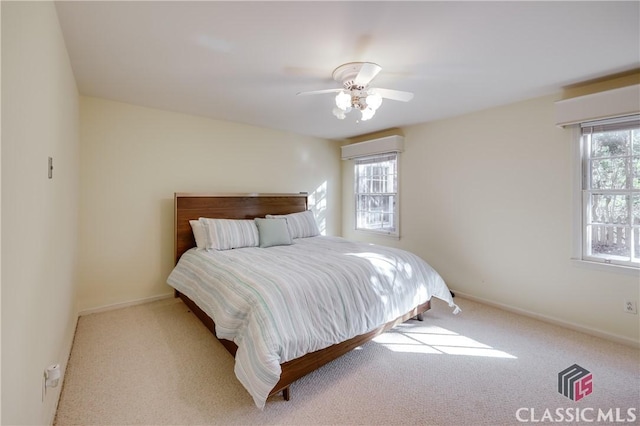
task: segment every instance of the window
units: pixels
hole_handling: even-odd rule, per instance
[[[592,122],[581,123],[582,181],[582,233],[582,258],[588,260],[627,266],[640,267],[640,115]]]
[[[377,232],[390,235],[399,235],[398,228],[398,153],[388,153],[379,155],[355,159],[355,173],[356,229]]]

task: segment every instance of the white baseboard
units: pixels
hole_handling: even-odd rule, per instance
[[[551,317],[526,310],[508,305],[473,296],[456,290],[453,291],[458,296],[507,311],[532,318],[542,321],[587,334],[636,348],[640,348],[640,342],[627,337],[618,335],[566,321],[553,317]]]
[[[109,311],[142,304],[148,303],[173,297],[174,292],[166,294],[139,299],[131,301],[118,303],[90,309],[83,310],[78,313],[78,316],[82,316],[92,314]]]

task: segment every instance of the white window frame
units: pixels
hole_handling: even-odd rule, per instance
[[[575,176],[577,190],[574,199],[574,204],[576,212],[576,223],[580,225],[573,227],[578,240],[574,246],[574,259],[627,269],[637,272],[640,267],[640,263],[632,260],[640,258],[640,253],[634,253],[634,243],[636,235],[640,235],[640,225],[633,223],[633,197],[640,195],[640,188],[633,188],[631,181],[624,190],[604,190],[591,187],[591,164],[593,160],[590,154],[590,136],[583,133],[582,128],[623,125],[627,122],[640,119],[640,114],[624,117],[586,122],[575,127],[574,139],[576,143],[574,151],[574,158],[578,158]],[[591,251],[591,237],[590,230],[594,226],[591,222],[591,215],[590,200],[593,193],[606,193],[630,196],[628,201],[629,217],[628,222],[616,228],[625,228],[626,238],[631,238],[630,249],[632,255],[628,258],[612,255],[594,255]],[[629,168],[627,172],[633,177],[633,172],[630,160],[627,164]],[[633,159],[633,153],[630,153],[629,159]],[[612,229],[613,225],[602,225],[602,227],[608,226]]]
[[[369,156],[354,158],[354,226],[356,231],[388,236],[399,238],[400,232],[400,209],[399,186],[399,152],[388,152]],[[366,164],[370,165],[375,164],[375,160],[384,161],[389,161],[390,159],[395,162],[395,171],[394,175],[395,185],[395,191],[391,190],[379,191],[360,191],[359,182],[359,166]],[[391,227],[387,226],[382,226],[379,228],[361,226],[359,218],[362,211],[359,204],[360,196],[368,197],[369,196],[377,196],[390,197],[393,201],[393,208],[391,212],[382,212],[382,214],[390,214],[393,219]],[[375,213],[380,215],[380,212]]]

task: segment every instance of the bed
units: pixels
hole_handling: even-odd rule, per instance
[[[204,221],[205,227],[222,222],[254,223],[251,219],[269,217],[276,220],[258,223],[281,226],[280,220],[291,226],[293,219],[309,214],[306,194],[200,194],[176,193],[174,198],[175,214],[175,267],[168,279],[175,292],[201,321],[236,359],[235,374],[261,409],[267,398],[281,392],[286,401],[290,398],[290,385],[301,377],[370,340],[399,323],[421,315],[430,308],[431,297],[438,297],[457,310],[450,293],[441,277],[425,262],[408,252],[386,247],[372,246],[333,237],[310,235],[265,248],[250,245],[226,250],[197,250],[191,221]],[[403,289],[400,277],[409,277],[427,275],[419,290]],[[366,290],[344,290],[357,281],[371,282]],[[337,266],[344,259],[356,266]],[[411,294],[411,301],[405,301],[402,293]],[[296,237],[302,234],[289,228],[289,233]],[[317,294],[310,294],[317,287],[321,288]],[[403,270],[398,273],[396,265],[401,265]],[[380,281],[390,281],[386,287]],[[362,279],[361,268],[367,275]]]

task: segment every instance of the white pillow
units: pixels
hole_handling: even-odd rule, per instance
[[[197,220],[190,220],[189,222],[191,226],[195,241],[198,249],[204,249],[206,246],[206,233],[201,223]]]
[[[303,238],[321,235],[313,212],[314,211],[308,210],[303,212],[295,213],[284,215],[266,215],[266,218],[282,218],[286,219],[291,238]]]
[[[206,244],[205,246],[207,250],[226,250],[235,248],[252,247],[257,247],[259,244],[259,235],[257,227],[253,220],[214,219],[206,218],[199,218],[199,221],[202,225],[204,229],[206,238]]]

